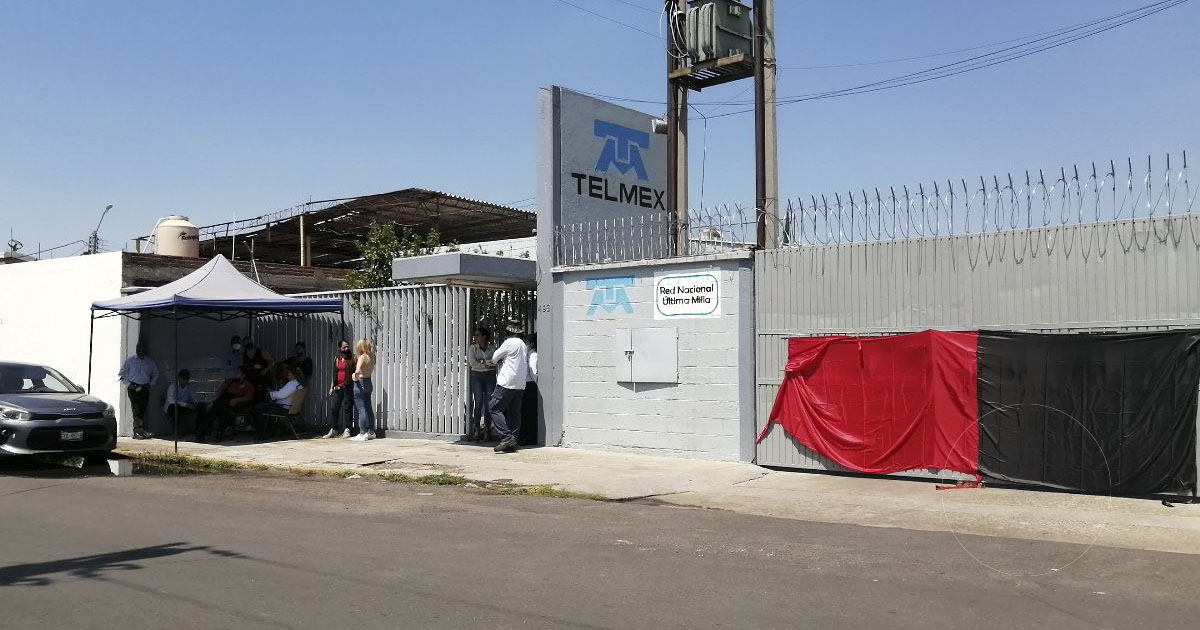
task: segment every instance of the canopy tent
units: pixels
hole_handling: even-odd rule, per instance
[[[199,317],[223,321],[244,317],[252,318],[261,315],[302,316],[315,313],[343,313],[342,298],[302,299],[283,296],[243,275],[222,255],[218,255],[208,263],[184,277],[162,286],[139,293],[111,300],[93,302],[90,312],[88,390],[90,394],[95,319],[113,316],[142,316],[171,318],[174,322],[175,353],[174,364],[178,367],[178,320]],[[176,408],[174,422],[175,449],[178,450],[178,409]]]
[[[93,303],[90,310],[108,312],[104,315],[156,312],[182,313],[191,316],[219,316],[223,313],[236,317],[263,314],[297,314],[342,312],[341,298],[323,299],[302,299],[283,296],[244,276],[222,255],[218,255],[208,263],[184,277],[162,286],[121,298]]]

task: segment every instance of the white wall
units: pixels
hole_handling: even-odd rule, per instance
[[[652,263],[630,263],[555,271],[563,286],[563,347],[561,356],[563,380],[563,446],[717,460],[751,460],[753,456],[753,272],[748,254],[743,253]],[[614,339],[617,328],[677,328],[678,336],[679,383],[675,384],[637,384],[616,382],[617,362],[625,360]],[[702,272],[714,272],[720,276],[721,317],[655,320],[654,275]],[[595,290],[586,288],[588,279],[631,277],[634,285],[625,287],[633,313],[619,309],[588,314]]]
[[[46,364],[60,371],[81,386],[86,386],[88,378],[89,320],[90,304],[95,301],[120,297],[122,281],[122,256],[120,252],[46,260],[0,266],[0,359]],[[117,407],[119,425],[123,435],[127,434],[128,403],[117,379],[120,365],[127,353],[126,339],[130,339],[128,351],[137,337],[138,324],[122,316],[95,320],[92,394]]]

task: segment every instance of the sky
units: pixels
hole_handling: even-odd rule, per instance
[[[87,238],[106,204],[114,204],[100,231],[110,249],[149,232],[158,217],[179,213],[202,225],[252,216],[309,201],[420,187],[501,203],[529,204],[536,191],[537,89],[553,84],[599,94],[654,101],[665,99],[665,62],[657,0],[570,0],[574,4],[634,27],[629,29],[556,0],[317,1],[0,0],[0,242],[12,235],[29,251]],[[785,105],[779,107],[780,194],[788,198],[1063,166],[1192,150],[1200,160],[1200,2],[1194,1],[1130,25],[1024,59],[920,85],[855,96]],[[780,67],[847,64],[931,54],[1017,38],[1139,7],[1151,0],[777,0],[777,48]],[[753,118],[744,114],[691,123],[691,202],[705,205],[753,202]],[[839,88],[920,70],[957,59],[947,56],[897,63],[817,70],[781,69],[779,96]],[[750,99],[749,81],[696,93],[699,111],[714,115],[744,108],[714,104]],[[660,115],[664,107],[649,103],[630,106]]]

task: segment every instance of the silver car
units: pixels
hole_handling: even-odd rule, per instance
[[[0,456],[39,454],[63,454],[105,455],[115,448],[117,430],[113,407],[94,397],[85,394],[83,389],[52,368],[34,364],[0,362]]]

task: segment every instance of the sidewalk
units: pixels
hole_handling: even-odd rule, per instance
[[[1124,548],[1200,554],[1200,504],[1177,504],[1169,508],[1157,500],[1129,499],[990,488],[937,491],[933,483],[768,470],[747,463],[715,462],[610,453],[564,448],[528,448],[514,454],[495,454],[490,447],[417,439],[380,439],[364,443],[330,440],[285,441],[259,444],[215,445],[180,442],[179,453],[260,464],[338,469],[353,473],[457,474],[475,481],[536,485],[550,484],[566,490],[597,494],[616,500],[649,499],[676,506],[730,510],[742,513],[809,521],[1063,542]],[[173,443],[165,440],[121,440],[120,451],[171,451]]]

